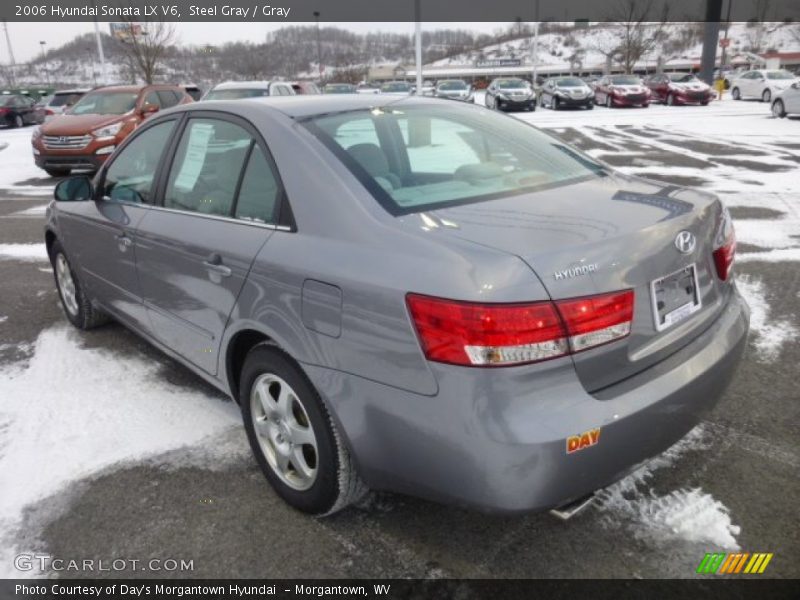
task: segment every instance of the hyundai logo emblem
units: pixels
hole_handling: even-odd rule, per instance
[[[66,143],[68,140],[69,139],[65,136],[59,136],[58,141],[61,143]]]
[[[690,231],[682,231],[675,237],[675,246],[682,254],[689,254],[695,249],[696,243],[696,238]]]

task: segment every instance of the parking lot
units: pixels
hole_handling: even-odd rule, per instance
[[[736,269],[739,286],[752,309],[750,346],[735,380],[712,414],[675,447],[601,493],[592,507],[566,523],[544,513],[512,518],[486,515],[390,494],[372,493],[359,505],[329,518],[313,519],[291,510],[273,493],[250,455],[237,406],[118,324],[83,333],[69,327],[59,304],[42,238],[44,209],[55,182],[32,165],[29,128],[0,131],[0,491],[0,577],[35,576],[39,571],[16,572],[12,558],[21,553],[38,553],[65,559],[174,559],[192,561],[192,572],[158,572],[155,576],[224,577],[477,577],[495,578],[578,577],[692,577],[706,551],[774,552],[764,577],[800,577],[800,530],[796,501],[800,488],[800,453],[797,449],[800,294],[800,118],[774,119],[764,103],[725,100],[707,106],[531,112],[512,116],[540,126],[626,173],[714,191],[731,208],[739,245]],[[61,576],[154,576],[128,567],[117,572],[61,572]]]

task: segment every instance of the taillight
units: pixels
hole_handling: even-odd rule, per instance
[[[735,257],[736,244],[735,233],[731,224],[731,230],[724,244],[713,251],[713,256],[717,274],[722,281],[726,281],[730,274],[734,263]]]
[[[556,301],[557,308],[564,321],[569,338],[571,352],[577,352],[622,338],[629,334],[633,317],[634,295],[632,290],[582,298]]]
[[[408,306],[426,356],[429,360],[459,365],[476,366],[507,366],[548,360],[612,341],[628,335],[633,313],[633,291],[627,291],[553,303],[549,301],[519,304],[484,304],[448,300],[413,294],[407,296]]]
[[[727,208],[723,208],[719,227],[713,252],[713,257],[717,273],[719,277],[722,281],[726,281],[731,273],[735,258],[736,243],[735,232],[732,219]]]

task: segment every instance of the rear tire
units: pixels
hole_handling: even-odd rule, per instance
[[[741,100],[741,95],[740,91],[738,87],[734,87],[731,93],[732,97],[732,99],[736,101]]]
[[[13,121],[13,127],[16,128],[20,128],[24,126],[24,122],[21,116],[19,115],[15,115]]]
[[[240,402],[246,433],[257,462],[265,476],[277,494],[287,503],[300,511],[316,515],[330,515],[359,500],[368,490],[359,477],[354,463],[338,432],[335,424],[322,400],[305,374],[289,356],[274,344],[264,343],[256,346],[248,353],[242,371],[240,383]]]
[[[782,99],[776,99],[772,105],[772,114],[777,118],[785,118],[787,115]]]
[[[50,253],[57,288],[65,314],[70,322],[77,328],[83,330],[88,330],[107,323],[110,319],[107,315],[93,306],[91,301],[86,294],[80,281],[72,268],[63,248],[57,239],[51,248]]]
[[[70,175],[71,169],[44,169],[47,174],[51,177],[64,177]]]
[[[762,94],[761,100],[765,103],[769,103],[771,100],[771,91],[767,88]]]

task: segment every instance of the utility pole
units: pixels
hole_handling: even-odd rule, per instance
[[[537,77],[538,55],[538,43],[539,21],[539,9],[540,5],[539,0],[535,0],[534,31],[533,53],[532,60],[533,64],[532,73],[532,88],[535,89]]]
[[[94,26],[96,42],[100,64],[100,71],[101,79],[103,84],[108,84],[108,81],[102,40],[97,19],[94,17]],[[96,9],[96,4],[95,0],[92,0],[92,4]]]
[[[313,14],[316,20],[316,39],[318,59],[319,82],[322,86],[323,75],[323,71],[321,49],[320,28],[320,24],[319,20],[320,16],[320,11],[314,11]]]
[[[421,96],[422,94],[423,81],[422,66],[422,41],[421,18],[421,0],[415,0],[415,51],[416,73],[416,94]]]
[[[725,66],[726,60],[726,55],[728,35],[730,23],[732,0],[728,0],[727,12],[726,17],[724,39],[726,40],[722,48],[721,60],[720,65],[720,73],[722,72],[721,69]]]
[[[700,79],[710,85],[713,85],[713,73],[716,61],[716,51],[718,43],[721,16],[722,12],[722,0],[706,0],[706,9],[705,30],[702,54]]]
[[[50,78],[48,65],[46,57],[45,49],[46,41],[39,41],[43,60],[46,76],[47,84],[50,88]]]
[[[3,20],[3,26],[5,34],[7,46],[10,62],[11,69],[10,70],[10,82],[13,87],[15,84],[15,64],[16,66],[13,50],[8,31],[7,21]]]

